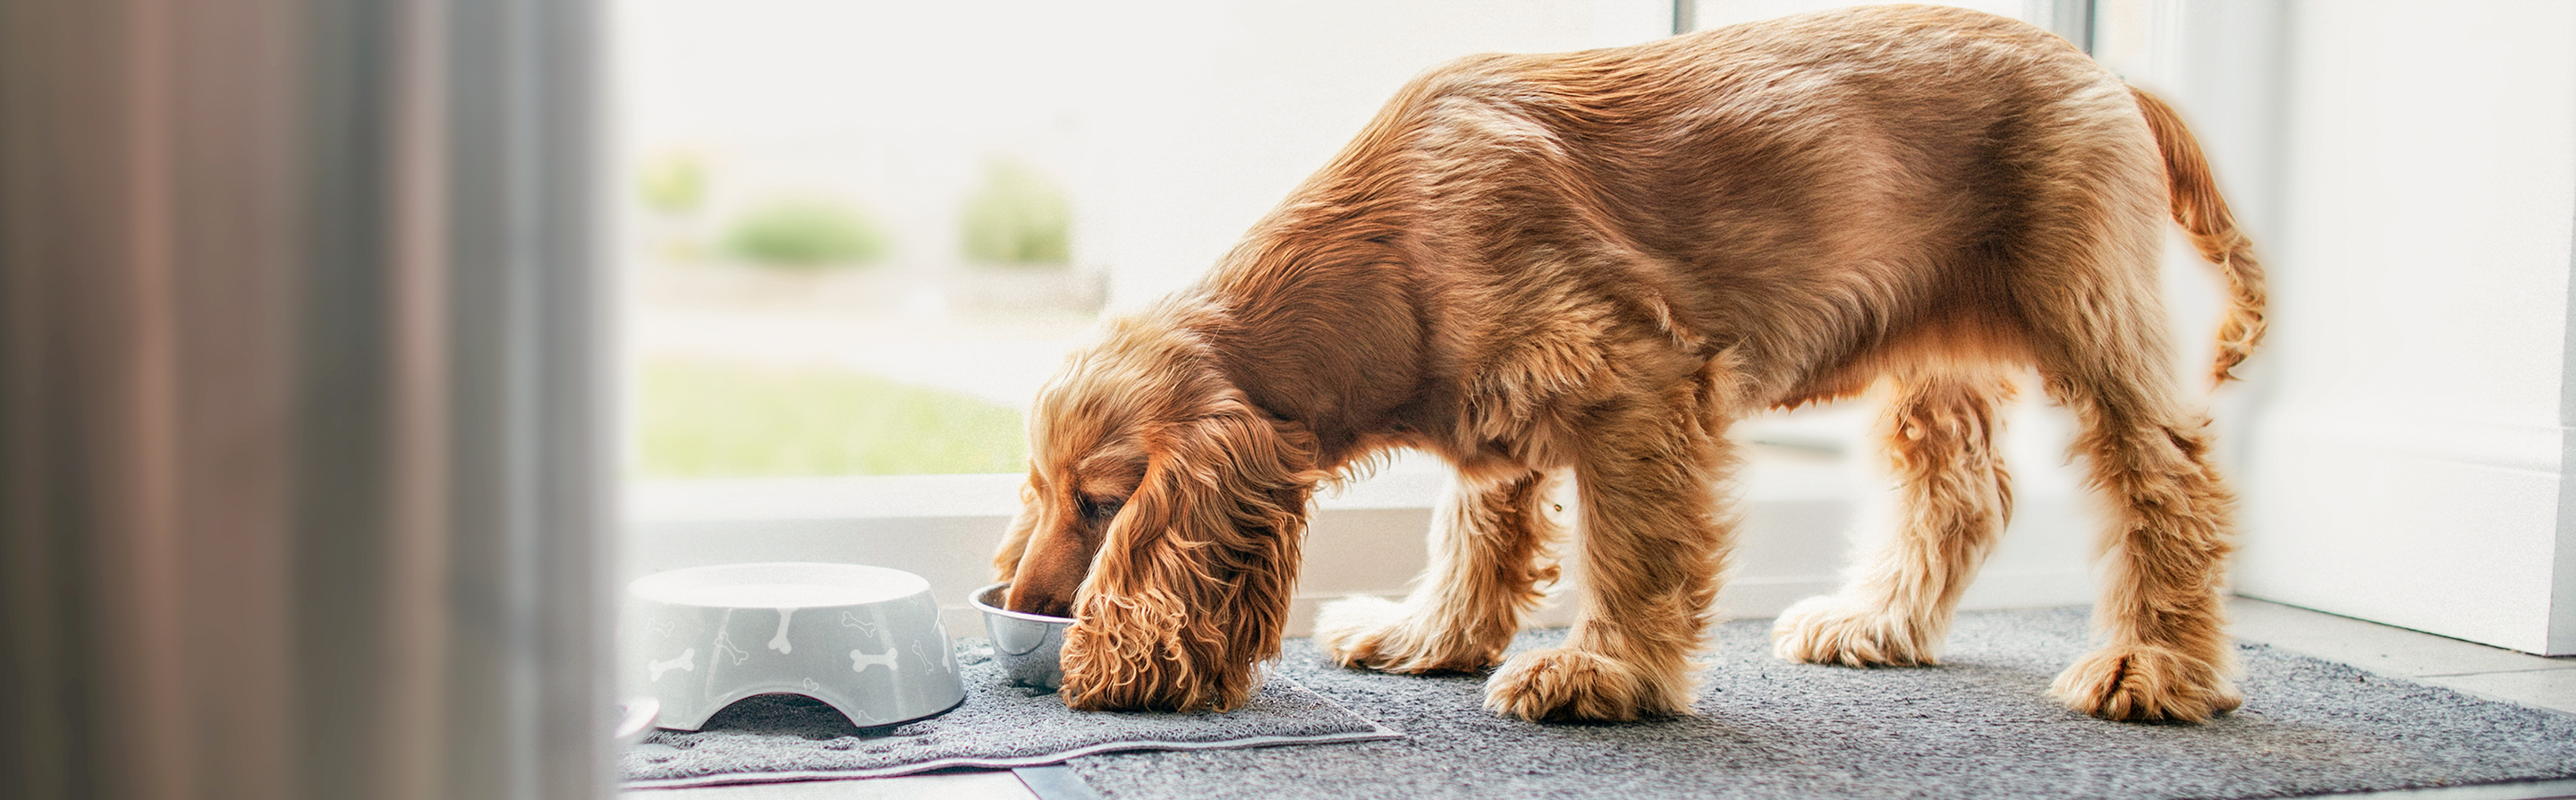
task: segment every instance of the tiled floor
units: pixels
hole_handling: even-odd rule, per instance
[[[2233,633],[2240,638],[2425,683],[2443,686],[2485,697],[2576,714],[2576,657],[2547,658],[2256,600],[2240,598],[2231,605]]]
[[[2234,633],[2240,638],[2485,697],[2576,714],[2576,658],[2544,658],[2251,599],[2239,599],[2232,604]],[[1037,797],[1010,773],[965,773],[855,781],[840,781],[719,788],[628,792],[622,800],[1031,800]],[[2526,800],[2576,797],[2576,780],[2546,784],[2337,796],[2389,800]]]

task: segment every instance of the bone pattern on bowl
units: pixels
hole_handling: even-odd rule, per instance
[[[764,694],[799,694],[825,702],[859,726],[890,724],[944,712],[964,699],[962,681],[928,584],[909,572],[850,564],[779,563],[726,565],[670,571],[640,579],[630,586],[621,670],[630,696],[651,696],[662,703],[659,727],[694,731],[718,711],[741,699]],[[799,600],[782,594],[755,607],[737,604],[799,583],[832,582],[847,586],[896,587],[893,591],[858,592]],[[813,605],[774,605],[799,601]]]

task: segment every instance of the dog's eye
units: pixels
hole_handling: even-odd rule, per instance
[[[1105,521],[1115,516],[1124,504],[1123,499],[1112,498],[1100,499],[1085,498],[1080,501],[1081,512],[1086,519],[1096,522]]]

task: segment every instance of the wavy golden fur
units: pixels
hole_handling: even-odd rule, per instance
[[[1401,672],[1493,670],[1487,707],[1532,720],[1617,720],[1690,711],[1690,671],[1733,534],[1731,419],[1886,387],[1884,436],[1902,484],[1903,527],[1836,595],[1804,602],[1779,619],[1774,646],[1786,658],[1859,666],[1932,663],[1956,602],[2010,514],[2010,494],[1994,437],[2010,371],[2037,366],[2049,394],[2082,421],[2077,448],[2114,513],[2104,545],[2116,565],[2098,613],[2107,642],[2061,675],[2053,691],[2073,708],[2115,719],[2199,721],[2235,707],[2218,590],[2233,500],[2209,462],[2206,423],[2174,378],[2155,273],[2164,219],[2178,221],[2231,287],[2216,376],[2245,359],[2262,332],[2262,279],[2189,134],[2166,105],[2129,87],[2062,40],[2026,24],[1958,9],[1880,6],[1731,27],[1626,48],[1462,59],[1415,78],[1336,158],[1269,216],[1199,284],[1109,328],[1035,402],[1027,503],[995,560],[1016,609],[1070,616],[1063,697],[1073,708],[1231,709],[1279,647],[1312,488],[1392,447],[1431,451],[1457,467],[1457,482],[1435,519],[1431,569],[1405,602],[1351,600],[1325,609],[1319,636],[1343,665]],[[1554,567],[1547,486],[1574,480],[1587,593],[1564,647],[1500,657]]]

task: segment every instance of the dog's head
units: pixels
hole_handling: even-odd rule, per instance
[[[996,559],[997,572],[1012,584],[1007,606],[1024,612],[1073,617],[1062,651],[1063,699],[1074,709],[1229,710],[1249,695],[1259,663],[1277,655],[1298,565],[1308,499],[1318,480],[1314,439],[1299,426],[1262,414],[1215,367],[1203,340],[1186,330],[1150,317],[1115,323],[1101,343],[1078,355],[1038,397],[1030,417],[1031,468],[1018,517]]]

